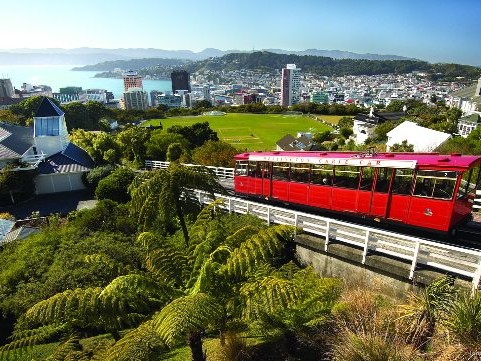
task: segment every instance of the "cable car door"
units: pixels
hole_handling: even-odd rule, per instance
[[[393,170],[390,168],[377,168],[377,174],[375,183],[373,189],[370,207],[370,215],[377,217],[385,218],[389,201],[389,192]]]
[[[261,164],[262,168],[262,193],[263,197],[268,198],[270,198],[271,194],[271,180],[270,163],[268,162],[264,162]]]

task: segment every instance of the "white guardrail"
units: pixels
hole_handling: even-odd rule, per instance
[[[224,200],[223,208],[231,212],[255,215],[269,223],[292,225],[301,228],[304,232],[320,236],[325,240],[324,251],[328,253],[328,244],[334,241],[356,247],[363,251],[362,263],[364,265],[370,251],[396,258],[410,263],[409,279],[413,279],[416,268],[423,266],[427,266],[439,271],[462,276],[472,280],[472,291],[477,290],[481,276],[481,251],[447,245],[396,233],[340,221],[333,219],[249,201],[239,198],[216,194],[215,198]],[[200,204],[209,204],[212,200],[210,195],[204,191],[194,190]]]
[[[204,166],[207,168],[213,170],[217,177],[225,179],[234,179],[234,168],[221,167],[209,166]],[[170,162],[164,161],[159,161],[145,160],[145,167],[151,169],[164,169],[169,166]],[[195,167],[199,167],[199,165],[191,164],[187,164],[183,163],[184,166]]]
[[[207,166],[207,168],[212,169],[219,178],[230,179],[234,179],[234,168],[219,167]],[[145,160],[145,168],[156,169],[163,169],[167,168],[170,162],[164,161],[159,161]],[[473,209],[476,210],[481,209],[481,190],[476,190],[476,196],[474,200]],[[192,164],[183,164],[186,166],[199,166]]]

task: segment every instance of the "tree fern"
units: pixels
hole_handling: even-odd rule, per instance
[[[149,277],[144,276],[137,274],[129,274],[131,275],[120,276],[115,279],[100,293],[99,298],[103,308],[103,314],[119,315],[131,313],[149,314],[155,308],[161,306],[171,300],[177,293],[168,285],[156,282]]]
[[[270,277],[265,277],[264,279],[252,282],[246,283],[240,288],[240,294],[243,305],[243,317],[247,319],[254,319],[258,318],[264,313],[273,314],[286,308],[294,306],[302,297],[302,292],[294,282],[282,278]]]
[[[187,270],[187,259],[179,250],[168,244],[162,244],[162,246],[152,251],[147,255],[146,262],[147,270],[153,274],[159,281],[167,283],[174,287],[179,288],[184,284],[184,274]]]
[[[175,300],[166,306],[152,318],[152,326],[166,345],[172,347],[182,342],[189,333],[204,329],[213,324],[222,316],[222,309],[214,298],[204,293],[198,293],[198,294],[182,297]]]
[[[55,361],[78,360],[87,360],[89,359],[86,354],[82,354],[82,347],[79,342],[80,340],[79,335],[73,334],[66,340],[59,345],[51,356],[46,359],[46,361]]]
[[[153,329],[150,322],[146,322],[127,334],[110,348],[96,354],[91,360],[106,361],[153,361],[159,360],[159,356],[165,348],[166,348],[158,334]]]
[[[293,237],[294,227],[283,225],[278,225],[261,230],[256,234],[246,241],[233,251],[226,265],[228,274],[237,277],[241,277],[251,270],[257,265],[271,260],[276,257],[280,257],[284,249],[284,242]]]
[[[64,323],[62,324],[53,324],[33,329],[19,331],[15,331],[12,336],[13,341],[1,347],[0,348],[0,359],[2,360],[17,356],[11,356],[26,351],[24,350],[19,350],[31,346],[48,342],[53,340],[68,330],[68,325]],[[19,351],[12,352],[17,349]]]
[[[238,230],[233,234],[226,238],[225,245],[229,246],[233,248],[237,248],[238,247],[244,242],[255,235],[255,234],[259,232],[259,228],[251,225],[248,225]]]

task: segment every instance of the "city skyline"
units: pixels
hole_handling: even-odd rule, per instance
[[[477,33],[480,24],[481,2],[477,0],[443,1],[426,0],[422,1],[407,0],[402,2],[375,0],[342,0],[334,2],[310,0],[291,2],[284,0],[245,1],[241,3],[228,0],[212,0],[207,3],[191,0],[184,0],[181,6],[174,2],[155,2],[151,0],[139,0],[133,3],[122,0],[113,3],[85,0],[80,4],[67,1],[47,0],[43,2],[26,0],[2,4],[3,12],[8,15],[3,18],[4,29],[12,29],[11,36],[3,37],[0,50],[27,48],[64,48],[69,49],[81,47],[114,48],[152,48],[170,50],[190,50],[198,52],[206,48],[216,48],[222,50],[234,49],[243,51],[275,48],[295,51],[314,49],[349,51],[359,53],[389,54],[415,58],[432,62],[451,62],[481,66],[481,42]]]

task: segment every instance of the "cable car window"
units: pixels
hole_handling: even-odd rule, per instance
[[[411,193],[413,182],[413,169],[396,169],[394,175],[392,187],[392,193],[395,194],[406,195],[410,195]]]
[[[273,163],[272,172],[272,178],[273,180],[288,181],[289,179],[289,163]]]
[[[260,165],[258,162],[250,161],[249,164],[248,175],[251,177],[256,177],[260,178],[262,176],[261,171]]]
[[[372,189],[372,185],[374,177],[374,173],[375,169],[370,167],[362,167],[361,183],[360,188],[362,190],[371,191]]]
[[[247,175],[248,163],[247,161],[237,161],[236,164],[235,171],[235,175],[238,176],[245,176]]]
[[[270,163],[268,162],[262,162],[263,178],[265,179],[269,179],[270,177]]]
[[[416,196],[451,200],[453,196],[457,178],[457,173],[453,171],[420,171],[417,172],[415,186],[413,194]]]
[[[312,165],[311,171],[311,175],[310,179],[312,184],[326,185],[330,186],[332,183],[333,175],[333,171],[334,167],[330,165],[318,165],[314,164],[316,165]]]
[[[347,188],[354,189],[358,189],[359,184],[360,172],[360,167],[348,166],[335,166],[335,173],[333,185],[337,187]]]
[[[291,181],[295,182],[308,183],[309,181],[309,173],[310,169],[309,164],[305,164],[293,163],[290,168],[290,177]]]
[[[473,169],[470,169],[470,170],[463,173],[462,179],[458,190],[457,197],[457,198],[461,198],[465,197],[472,189],[474,191],[475,187],[476,186],[471,183],[472,173],[473,175]]]
[[[390,168],[378,168],[378,172],[375,189],[376,192],[385,193],[389,192],[389,187],[391,180],[392,173],[392,169]]]

